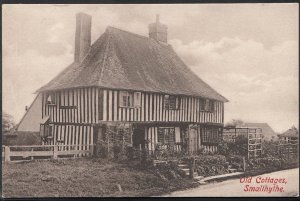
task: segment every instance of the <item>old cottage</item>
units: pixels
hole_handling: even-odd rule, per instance
[[[282,144],[298,144],[299,142],[299,134],[298,129],[294,126],[291,127],[291,128],[281,134],[278,135],[279,139]]]
[[[107,27],[105,32],[91,45],[91,16],[80,12],[76,17],[75,49],[74,62],[47,84],[38,90],[42,100],[42,105],[40,131],[44,144],[62,144],[71,145],[92,144],[105,139],[108,128],[114,128],[127,143],[135,147],[141,147],[146,149],[150,152],[155,150],[157,145],[178,150],[183,150],[191,153],[203,148],[209,151],[215,151],[217,141],[222,132],[224,117],[224,104],[227,100],[203,81],[188,68],[168,43],[167,26],[162,24],[157,16],[156,22],[149,25],[149,38],[112,27]],[[124,130],[130,131],[128,136],[121,135]],[[80,147],[80,149],[88,149],[88,147]]]

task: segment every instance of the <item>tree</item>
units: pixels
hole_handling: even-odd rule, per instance
[[[2,133],[6,133],[11,131],[11,130],[15,125],[13,117],[5,112],[3,112],[2,117]]]
[[[226,123],[225,127],[234,127],[241,126],[245,123],[241,120],[239,119],[232,119],[231,121]]]

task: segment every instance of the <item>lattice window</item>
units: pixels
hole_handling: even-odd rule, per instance
[[[201,134],[201,140],[202,144],[217,144],[219,137],[221,137],[220,132],[222,132],[219,128],[213,127],[206,127],[208,128],[203,128]]]
[[[170,127],[166,128],[160,127],[158,130],[158,142],[159,142],[163,145],[174,145],[175,143],[175,129],[174,127]]]
[[[215,105],[215,101],[207,99],[200,99],[199,103],[200,111],[214,112]]]
[[[119,97],[120,102],[120,106],[123,107],[133,107],[133,93],[128,92],[124,91],[121,91],[120,94],[120,99]]]
[[[165,95],[164,98],[164,109],[169,110],[175,110],[180,109],[181,103],[181,98],[179,97],[174,96],[170,95]]]

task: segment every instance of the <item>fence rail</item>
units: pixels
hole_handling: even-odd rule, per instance
[[[288,143],[286,144],[281,144],[277,145],[277,153],[281,156],[287,156],[285,157],[290,158],[290,156],[293,156],[299,153],[299,144],[294,144]]]
[[[38,159],[47,159],[51,158],[55,159],[60,158],[81,157],[88,156],[92,156],[93,154],[94,148],[94,144],[89,144],[85,145],[79,145],[85,149],[80,151],[78,146],[62,145],[43,145],[21,146],[2,146],[2,158],[5,162],[14,161],[22,161]]]

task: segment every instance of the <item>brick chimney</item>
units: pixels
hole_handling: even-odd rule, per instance
[[[167,43],[167,26],[159,22],[159,15],[156,15],[156,22],[154,23],[149,24],[149,37],[161,42]]]
[[[87,54],[90,48],[91,44],[91,16],[84,13],[77,13],[76,16],[76,23],[75,42],[75,50],[74,61],[80,63],[84,58]]]

